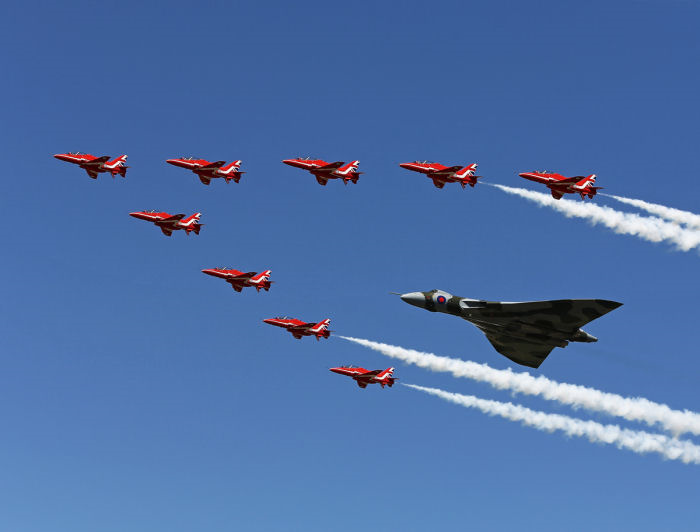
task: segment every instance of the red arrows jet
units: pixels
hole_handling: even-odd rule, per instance
[[[435,187],[442,189],[446,183],[460,183],[463,189],[467,184],[473,187],[477,183],[477,179],[483,176],[474,175],[478,165],[475,163],[464,167],[458,166],[447,167],[441,164],[428,161],[416,161],[408,163],[400,163],[400,167],[425,174],[433,180]]]
[[[343,375],[349,376],[353,378],[361,388],[366,388],[368,384],[375,383],[379,383],[383,389],[385,385],[392,387],[397,378],[392,377],[395,368],[391,367],[384,370],[375,370],[371,371],[364,368],[351,365],[347,365],[333,368],[330,368],[330,371]]]
[[[330,163],[319,159],[315,160],[308,158],[294,158],[281,161],[288,165],[306,170],[313,174],[319,184],[325,186],[329,179],[342,179],[346,186],[348,182],[357,183],[359,177],[362,172],[357,171],[359,163],[358,159],[347,164],[341,161]]]
[[[273,281],[269,281],[271,270],[266,270],[260,273],[252,272],[245,273],[234,269],[221,268],[203,269],[203,273],[224,279],[229,283],[236,292],[241,292],[244,287],[251,286],[255,287],[258,293],[262,289],[268,292]]]
[[[190,157],[167,159],[166,162],[179,167],[191,170],[196,174],[204,185],[209,185],[212,178],[224,178],[227,184],[232,180],[238,183],[243,172],[239,170],[242,160],[237,160],[227,164],[223,161],[210,162],[203,159],[197,159]]]
[[[285,317],[279,317],[266,319],[262,320],[266,323],[287,329],[296,339],[301,339],[302,336],[315,336],[319,341],[322,337],[327,339],[330,335],[329,325],[331,320],[327,319],[315,324],[284,316]]]
[[[586,177],[582,176],[577,176],[568,178],[560,174],[547,172],[533,171],[518,174],[521,177],[536,182],[545,184],[550,190],[553,197],[558,200],[566,193],[579,193],[583,201],[587,195],[591,200],[596,195],[597,191],[604,187],[591,186],[595,183],[596,175],[592,174]]]
[[[122,155],[111,161],[109,156],[105,156],[97,157],[92,155],[79,152],[70,152],[54,155],[54,157],[60,160],[78,165],[86,171],[90,178],[96,179],[99,173],[110,172],[113,178],[118,174],[125,178],[128,166],[126,166],[127,155]]]
[[[185,214],[179,214],[171,215],[165,212],[147,211],[130,212],[130,216],[143,220],[152,222],[159,227],[165,236],[171,236],[173,231],[178,230],[185,230],[188,235],[193,231],[198,235],[203,224],[198,223],[202,213],[197,213],[185,218]]]

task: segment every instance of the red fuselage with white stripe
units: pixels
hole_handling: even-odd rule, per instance
[[[313,174],[316,178],[318,183],[325,186],[329,179],[342,179],[343,183],[347,184],[348,182],[357,183],[361,172],[357,171],[359,164],[359,160],[352,161],[347,163],[340,161],[329,163],[323,160],[318,159],[302,158],[296,158],[283,160],[282,162],[290,166],[306,170]]]
[[[397,379],[392,377],[395,368],[391,367],[384,370],[368,370],[364,368],[351,365],[348,365],[330,368],[331,372],[351,377],[356,381],[359,387],[366,388],[368,384],[378,383],[383,389],[386,384],[391,388]]]
[[[331,320],[327,319],[317,323],[309,323],[293,318],[285,316],[281,317],[263,319],[265,323],[287,329],[295,338],[300,339],[304,336],[314,336],[319,340],[322,338],[328,338],[330,335],[329,325]]]
[[[78,165],[85,170],[89,177],[96,179],[99,173],[110,173],[114,179],[118,174],[125,178],[128,166],[126,166],[127,155],[122,155],[110,161],[110,156],[103,156],[97,157],[90,154],[78,152],[68,152],[53,155],[56,159]]]
[[[268,292],[273,281],[270,281],[271,270],[266,270],[260,273],[254,272],[249,272],[245,273],[236,269],[224,268],[213,268],[201,270],[203,273],[226,280],[236,292],[241,292],[244,287],[255,287],[258,292],[262,289]]]
[[[228,183],[232,180],[237,183],[240,181],[241,176],[244,172],[240,171],[242,160],[237,160],[227,164],[225,161],[219,161],[211,162],[204,159],[198,159],[190,157],[183,157],[165,160],[167,163],[190,170],[197,174],[201,182],[208,186],[213,178],[223,178]]]
[[[566,193],[578,193],[583,201],[587,195],[591,199],[596,195],[597,191],[603,188],[594,186],[596,178],[595,174],[584,176],[566,177],[558,173],[548,172],[533,171],[518,174],[521,177],[536,182],[544,184],[549,188],[553,197],[558,200]]]
[[[130,213],[131,217],[151,222],[158,226],[166,236],[171,236],[173,231],[178,230],[184,230],[188,235],[192,232],[199,234],[202,224],[198,223],[202,213],[196,213],[188,217],[183,214],[178,214],[172,215],[166,212],[146,211],[139,211]]]
[[[415,161],[408,163],[402,163],[398,165],[402,168],[424,174],[431,179],[437,188],[443,188],[446,183],[460,183],[463,189],[467,185],[474,187],[480,177],[475,175],[478,165],[475,163],[463,167],[459,166],[454,166],[448,167],[439,163],[427,161]]]

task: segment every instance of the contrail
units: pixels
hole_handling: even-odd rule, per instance
[[[358,338],[341,336],[339,337],[377,351],[387,356],[437,372],[447,372],[456,377],[467,378],[487,383],[496,388],[540,397],[578,408],[584,408],[624,418],[629,421],[640,421],[652,426],[657,424],[676,435],[684,433],[700,434],[700,414],[689,410],[675,410],[664,404],[657,403],[641,397],[631,398],[579,385],[558,382],[542,376],[535,377],[525,372],[514,372],[510,369],[499,370],[484,364],[447,357]]]
[[[687,251],[700,246],[700,230],[685,228],[657,217],[649,217],[618,211],[609,207],[603,207],[589,203],[577,202],[565,199],[557,200],[545,194],[520,188],[516,188],[495,184],[489,184],[507,193],[516,195],[532,201],[542,206],[547,206],[559,211],[568,217],[584,218],[594,224],[602,224],[619,234],[633,235],[648,241],[655,242],[667,241],[674,244],[679,250]]]
[[[700,215],[691,212],[669,207],[640,200],[601,193],[601,195],[614,199],[622,203],[636,207],[663,218],[671,221],[687,225],[690,227],[700,229]]]
[[[483,399],[473,396],[447,392],[439,389],[407,384],[403,385],[441,398],[467,408],[475,408],[489,415],[496,415],[544,431],[551,432],[558,430],[569,436],[586,437],[590,442],[612,444],[621,449],[627,449],[640,454],[655,452],[669,459],[682,461],[687,464],[700,464],[700,447],[689,441],[680,440],[661,434],[656,434],[622,428],[616,425],[606,425],[593,421],[589,421],[558,414],[554,414],[533,410],[520,405]]]

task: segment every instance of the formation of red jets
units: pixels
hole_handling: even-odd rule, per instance
[[[447,183],[459,183],[464,189],[468,185],[473,188],[481,176],[476,175],[477,164],[446,166],[439,163],[427,161],[400,163],[401,168],[420,173],[431,179],[435,187],[442,189]],[[346,185],[350,183],[356,184],[362,172],[358,172],[359,160],[347,163],[343,161],[329,162],[319,159],[298,157],[282,160],[284,164],[307,171],[314,176],[320,185],[326,186],[329,180],[339,179]],[[596,175],[570,177],[548,172],[523,172],[520,177],[547,185],[555,199],[559,199],[565,194],[570,193],[593,199],[600,187],[594,186]],[[230,163],[187,157],[166,159],[169,164],[192,171],[204,185],[210,185],[212,179],[222,178],[227,184],[231,181],[238,183],[243,173],[240,169],[242,161],[236,160]],[[113,159],[109,156],[96,156],[78,151],[53,155],[56,159],[78,165],[85,170],[90,178],[96,179],[100,173],[110,173],[114,179],[118,175],[126,177],[126,154]],[[199,234],[202,226],[200,222],[201,212],[190,215],[151,211],[137,211],[128,214],[135,218],[153,223],[167,236],[178,230],[184,230],[187,235],[193,232]],[[225,280],[237,292],[241,292],[245,286],[268,292],[274,281],[270,281],[271,269],[260,272],[245,272],[230,268],[211,268],[201,270],[205,274]],[[264,323],[283,328],[298,340],[307,335],[318,339],[330,337],[330,317],[318,322],[308,322],[285,316],[265,319]],[[350,377],[363,389],[369,384],[392,387],[397,379],[393,377],[394,368],[371,370],[351,365],[330,368],[331,372]]]
[[[446,166],[440,163],[428,161],[414,161],[398,164],[401,168],[420,173],[431,179],[435,187],[442,189],[447,183],[459,183],[464,189],[468,185],[473,188],[481,176],[475,175],[478,165],[474,163],[464,166]],[[594,186],[596,175],[567,177],[553,172],[532,171],[520,173],[520,177],[543,184],[548,187],[553,198],[558,200],[565,194],[579,194],[583,201],[586,197],[592,199],[602,187]],[[358,172],[359,160],[355,160],[348,163],[341,161],[332,162],[306,157],[283,159],[284,164],[305,170],[312,174],[320,185],[326,186],[329,180],[339,179],[346,185],[350,183],[356,184],[362,172]],[[238,183],[243,173],[240,169],[242,161],[236,160],[230,163],[223,161],[212,162],[192,157],[180,157],[165,160],[169,164],[190,170],[197,175],[204,185],[210,185],[212,179],[221,178],[227,183],[231,181]],[[96,157],[90,154],[74,152],[53,155],[57,159],[78,165],[85,170],[91,178],[96,179],[99,173],[109,172],[114,178],[117,174],[126,177],[126,154],[112,160],[107,156]]]

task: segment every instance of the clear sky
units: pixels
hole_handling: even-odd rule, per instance
[[[9,531],[374,530],[621,530],[697,529],[700,468],[533,430],[400,387],[361,389],[327,368],[349,362],[373,369],[396,365],[400,381],[506,401],[509,393],[400,364],[340,339],[299,341],[260,320],[285,313],[310,321],[330,317],[336,332],[482,362],[503,369],[511,366],[470,323],[412,308],[387,292],[441,289],[467,297],[507,301],[594,297],[622,301],[624,306],[585,328],[601,341],[554,350],[537,374],[699,411],[698,255],[594,227],[489,187],[435,189],[427,178],[398,168],[400,162],[426,158],[452,165],[478,162],[487,181],[542,190],[516,173],[545,168],[571,175],[595,173],[606,192],[699,212],[700,5],[690,1],[569,2],[212,2],[201,5],[177,2],[158,4],[138,2],[24,2],[6,6],[2,22],[2,206],[4,214],[0,340],[0,529]],[[202,186],[192,173],[167,165],[164,159],[185,155],[244,161],[241,184]],[[321,187],[306,173],[280,163],[296,155],[361,162],[359,184]],[[51,156],[68,150],[129,157],[128,178],[90,180],[83,171]],[[147,209],[203,214],[201,235],[166,237],[128,212]],[[274,273],[272,291],[235,293],[227,284],[199,272],[218,265]],[[513,400],[534,408],[613,423],[617,420],[520,396]],[[630,210],[599,195],[595,203]]]

